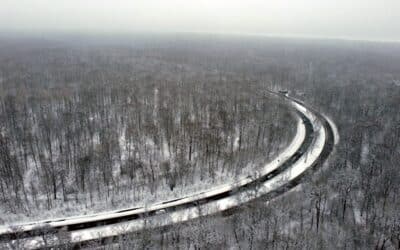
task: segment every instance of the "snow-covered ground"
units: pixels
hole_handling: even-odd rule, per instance
[[[186,194],[183,199],[178,200],[180,201],[168,202],[176,198],[161,200],[149,205],[143,206],[137,206],[124,209],[122,210],[135,209],[137,210],[120,213],[120,209],[112,211],[107,211],[107,212],[81,216],[74,216],[66,218],[57,218],[49,220],[45,220],[34,222],[17,224],[12,226],[18,226],[25,230],[29,230],[39,225],[45,224],[52,227],[63,226],[70,224],[86,222],[112,218],[125,215],[136,214],[146,211],[150,211],[178,205],[184,203],[218,194],[246,184],[252,181],[259,176],[264,175],[276,169],[284,162],[288,159],[298,150],[305,138],[305,126],[299,117],[297,120],[297,127],[296,134],[289,146],[269,163],[265,164],[263,168],[258,172],[253,173],[251,176],[245,175],[240,176],[238,181],[227,183],[208,189]],[[9,226],[2,226],[0,229],[0,233],[6,232],[9,228]]]
[[[239,192],[229,197],[203,204],[199,206],[145,218],[104,226],[74,231],[70,235],[70,240],[72,243],[99,238],[100,234],[103,237],[113,236],[123,233],[132,232],[143,229],[145,227],[156,227],[184,221],[225,210],[246,202],[275,190],[301,175],[305,171],[316,162],[324,147],[326,138],[325,130],[316,116],[302,105],[292,102],[293,106],[307,117],[312,123],[314,131],[314,136],[310,146],[304,154],[294,164],[278,175],[261,184],[256,190],[249,190],[249,192]],[[275,169],[293,154],[297,151],[305,137],[305,128],[303,123],[299,120],[297,126],[297,133],[291,144],[276,158],[271,162],[265,165],[260,172],[248,177],[241,179],[237,182],[219,186],[210,190],[196,194],[191,195],[183,199],[165,204],[165,201],[123,213],[117,213],[118,211],[108,213],[70,218],[60,221],[53,221],[48,224],[52,226],[61,226],[69,224],[115,217],[125,215],[132,213],[140,213],[144,211],[157,210],[170,206],[174,206],[229,190],[241,185],[251,182],[257,176],[266,174]],[[32,247],[37,244],[43,244],[43,239],[38,238],[25,241],[24,247]],[[33,228],[34,224],[22,226],[25,229]],[[0,229],[3,232],[10,230],[4,227]]]

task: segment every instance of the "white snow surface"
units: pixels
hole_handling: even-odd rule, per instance
[[[69,241],[72,243],[96,239],[100,237],[107,237],[114,236],[124,233],[134,232],[145,228],[152,228],[189,220],[202,216],[216,213],[239,205],[266,194],[280,187],[299,176],[316,162],[324,147],[326,137],[325,130],[318,118],[313,113],[303,106],[291,100],[292,105],[299,111],[303,113],[311,122],[314,130],[314,136],[310,146],[304,154],[294,164],[278,175],[261,184],[256,190],[249,190],[249,192],[240,192],[229,197],[214,201],[209,202],[198,206],[184,209],[168,213],[163,213],[147,218],[142,218],[124,222],[103,226],[73,231],[71,232]],[[165,204],[167,201],[158,202],[152,205],[145,207],[141,207],[133,211],[119,212],[120,210],[90,215],[56,219],[51,221],[40,221],[28,224],[19,225],[19,230],[29,230],[39,225],[60,226],[117,217],[125,215],[137,214],[147,211],[157,210],[168,207],[174,206],[224,192],[243,185],[252,181],[260,176],[267,174],[277,168],[298,150],[305,138],[305,127],[302,121],[298,118],[297,127],[297,132],[291,144],[280,154],[272,161],[265,165],[260,172],[244,178],[236,182],[219,186],[212,189],[186,196],[185,198]],[[24,240],[23,247],[28,249],[43,246],[43,239],[39,237]],[[0,233],[12,231],[12,227],[0,227]],[[327,118],[328,122],[336,128],[331,120]],[[337,130],[333,130],[337,135]],[[335,144],[337,139],[335,134]]]
[[[324,114],[321,115],[326,119],[333,131],[334,139],[334,145],[337,145],[339,142],[340,138],[338,129],[336,125],[332,120],[331,118]]]

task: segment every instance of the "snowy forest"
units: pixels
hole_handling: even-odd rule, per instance
[[[65,216],[87,214],[149,204],[156,201],[179,197],[231,181],[254,172],[288,146],[296,132],[296,115],[283,100],[267,93],[268,90],[283,90],[329,116],[336,122],[340,135],[340,142],[322,166],[304,177],[298,185],[272,200],[262,197],[239,207],[163,228],[144,230],[116,238],[108,244],[93,242],[93,246],[102,249],[400,249],[400,66],[400,45],[395,43],[379,43],[355,41],[317,40],[208,35],[150,36],[143,35],[138,37],[96,37],[75,39],[62,37],[52,40],[25,38],[0,38],[0,224],[4,225]]]

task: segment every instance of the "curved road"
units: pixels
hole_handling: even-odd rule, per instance
[[[301,178],[317,165],[322,164],[329,155],[338,141],[339,137],[336,127],[330,119],[295,99],[272,91],[268,92],[286,99],[295,110],[299,117],[296,136],[288,147],[273,160],[265,165],[260,171],[245,177],[236,182],[219,186],[212,189],[180,198],[161,202],[145,207],[138,207],[85,216],[78,216],[4,227],[0,227],[0,247],[34,249],[71,244],[82,246],[101,240],[111,241],[120,235],[139,231],[145,228],[158,228],[208,215],[217,213],[236,208],[259,197],[270,199],[286,191],[299,183]]]

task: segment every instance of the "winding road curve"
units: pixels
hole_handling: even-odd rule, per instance
[[[121,235],[147,229],[163,227],[197,218],[203,216],[214,214],[233,209],[262,196],[268,200],[285,192],[299,183],[302,177],[318,166],[322,165],[338,142],[339,136],[335,124],[327,117],[294,98],[274,92],[268,92],[286,99],[296,111],[298,118],[296,135],[288,147],[273,160],[265,165],[260,171],[248,176],[244,177],[236,182],[218,186],[208,190],[176,199],[163,201],[146,207],[137,207],[98,214],[63,218],[18,225],[0,227],[0,248],[16,248],[33,249],[46,248],[63,245],[83,246],[97,242],[111,241]]]

